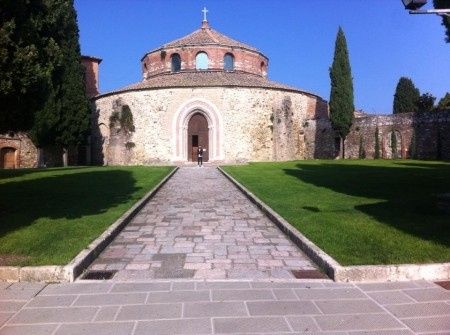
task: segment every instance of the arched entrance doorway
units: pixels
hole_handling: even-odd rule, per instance
[[[206,118],[203,114],[199,113],[195,113],[190,119],[188,123],[188,129],[187,133],[188,137],[187,139],[188,147],[188,160],[192,161],[196,161],[197,157],[198,147],[200,146],[205,149],[203,157],[203,161],[206,162],[209,160],[209,133],[208,122]]]
[[[12,169],[16,168],[16,149],[15,149],[11,147],[5,147],[0,149],[0,168],[8,169]]]
[[[176,162],[183,162],[192,160],[192,151],[190,151],[189,138],[188,134],[189,122],[194,114],[201,114],[207,121],[208,136],[206,158],[210,161],[220,161],[224,159],[223,149],[223,134],[222,117],[217,107],[210,102],[206,100],[198,98],[194,98],[187,101],[179,107],[174,116],[172,126],[172,140],[173,156],[172,160]]]

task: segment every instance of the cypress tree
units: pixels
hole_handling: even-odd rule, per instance
[[[448,92],[447,92],[444,97],[442,97],[439,101],[437,106],[437,110],[440,111],[450,110],[450,93]]]
[[[425,93],[420,96],[418,101],[417,106],[418,111],[423,112],[430,112],[435,110],[434,105],[434,103],[436,99],[432,94],[429,93]]]
[[[442,160],[442,137],[440,128],[438,128],[438,131],[436,145],[436,151],[437,151],[436,155],[436,159],[441,160]]]
[[[393,109],[393,113],[395,114],[399,113],[416,112],[418,108],[417,106],[420,98],[420,93],[413,83],[411,79],[405,77],[401,77],[398,82],[394,96]]]
[[[394,130],[392,130],[391,137],[391,145],[392,157],[393,159],[397,159],[398,158],[397,145],[397,140],[396,135]]]
[[[52,93],[52,80],[51,75],[58,60],[60,50],[52,35],[50,14],[44,0],[2,0],[0,7],[0,127],[0,134],[9,131],[23,131],[28,132],[33,126],[36,113],[44,109]]]
[[[345,158],[344,141],[350,130],[353,121],[354,113],[354,104],[353,87],[350,63],[346,40],[344,33],[340,26],[336,38],[334,56],[332,65],[330,69],[331,89],[330,100],[329,104],[330,110],[330,117],[333,127],[338,134],[340,138],[342,157]]]
[[[446,42],[449,43],[450,43],[450,17],[448,16],[443,15],[442,18],[442,25],[445,27],[446,31]],[[450,1],[448,0],[434,0],[434,8],[439,9],[446,9],[450,8]]]
[[[81,58],[79,42],[79,34],[73,0],[47,0],[56,18],[55,23],[58,28],[56,35],[56,39],[62,50],[61,65],[55,72],[54,80],[57,102],[55,112],[57,115],[58,123],[56,129],[55,143],[63,148],[63,161],[65,167],[68,163],[68,147],[76,147],[84,142],[89,128],[89,103],[85,93],[84,82],[84,72],[81,62]]]
[[[362,135],[360,137],[359,145],[359,149],[358,158],[361,159],[365,159],[366,157],[366,153],[364,147],[364,143]]]
[[[412,133],[410,145],[409,146],[410,158],[415,159],[417,158],[416,151],[416,136],[415,131]]]
[[[374,159],[379,159],[380,157],[380,150],[379,133],[379,129],[377,125],[375,132],[375,146]]]
[[[84,88],[84,72],[82,67],[76,16],[72,0],[2,0],[0,10],[0,82],[0,133],[8,131],[26,131],[37,147],[39,156],[41,147],[56,143],[66,149],[70,146],[75,146],[83,142],[89,126],[89,107]]]

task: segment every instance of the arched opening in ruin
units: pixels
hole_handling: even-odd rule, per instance
[[[4,147],[0,149],[0,168],[5,169],[15,169],[17,166],[17,151],[15,148],[9,147]]]
[[[393,130],[384,135],[383,148],[384,148],[383,153],[384,153],[383,158],[388,159],[396,159],[403,158],[402,141],[402,137],[400,132],[396,130]]]
[[[188,145],[188,161],[196,161],[198,153],[199,148],[203,149],[203,161],[206,162],[209,160],[209,131],[208,122],[205,116],[200,112],[198,112],[192,115],[188,123],[187,141]]]

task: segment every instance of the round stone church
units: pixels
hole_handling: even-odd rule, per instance
[[[181,38],[165,44],[146,53],[141,59],[142,81],[114,91],[96,96],[93,100],[94,105],[93,124],[91,143],[93,163],[112,165],[178,164],[196,160],[197,147],[201,146],[206,149],[204,161],[225,163],[230,162],[266,161],[301,159],[332,155],[334,136],[329,124],[327,102],[318,96],[289,86],[268,80],[269,58],[257,49],[235,40],[212,29],[205,18],[199,29]]]

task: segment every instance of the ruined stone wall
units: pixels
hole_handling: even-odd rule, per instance
[[[189,102],[204,101],[213,106],[217,113],[220,125],[218,144],[222,155],[220,161],[231,162],[285,160],[314,158],[314,135],[308,139],[308,146],[305,140],[305,122],[313,116],[323,114],[323,103],[310,102],[319,98],[298,92],[255,88],[173,88],[136,91],[119,93],[100,97],[95,100],[97,115],[94,132],[99,136],[95,141],[100,145],[92,160],[99,162],[103,157],[103,164],[159,164],[176,162],[175,144],[179,136],[175,129],[175,121],[183,105]],[[129,106],[133,114],[135,130],[130,140],[136,145],[127,152],[128,159],[124,160],[124,155],[118,148],[113,152],[109,149],[111,138],[109,126],[109,119],[113,110],[113,104],[120,98],[123,103]],[[322,111],[311,111],[311,106],[318,106]]]
[[[379,134],[380,158],[407,158],[430,159],[450,159],[450,111],[446,112],[414,113],[409,113],[390,115],[372,115],[356,118],[349,134],[346,139],[345,148],[347,158],[359,158],[363,152],[365,157],[370,158],[374,158],[375,154],[375,135],[377,127]],[[394,135],[396,140],[391,139]]]

